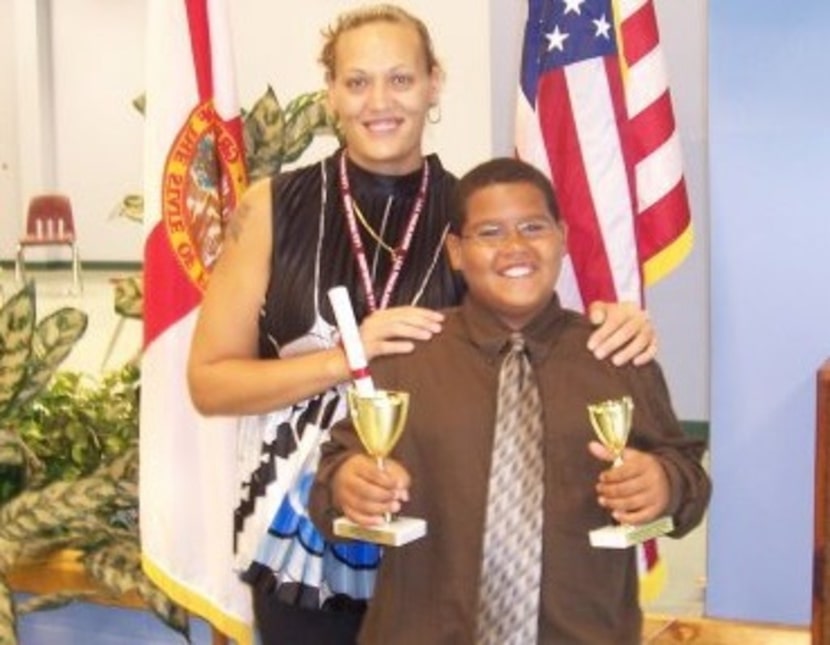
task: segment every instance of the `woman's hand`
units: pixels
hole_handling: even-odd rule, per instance
[[[415,341],[425,341],[441,331],[444,317],[440,312],[420,307],[410,306],[399,306],[376,311],[365,318],[360,326],[360,333],[367,361],[382,355],[410,353],[415,348]]]
[[[611,360],[616,365],[622,365],[632,361],[634,365],[642,365],[654,359],[657,353],[657,337],[647,312],[632,302],[609,303],[598,301],[590,305],[588,314],[592,323],[598,326],[589,339],[588,348],[599,360],[613,354]]]
[[[410,477],[406,470],[396,461],[389,459],[384,460],[384,470],[380,469],[374,459],[364,454],[356,454],[346,460],[339,466],[332,479],[332,502],[351,520],[359,524],[371,526],[383,523],[385,514],[399,512],[402,502],[408,501]]]

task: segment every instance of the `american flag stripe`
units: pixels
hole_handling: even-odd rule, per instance
[[[661,145],[676,133],[676,126],[672,110],[670,97],[668,93],[664,93],[649,109],[642,112],[631,119],[631,130],[638,133],[638,137],[631,137],[629,143],[633,158],[642,159],[647,156],[648,152],[655,149]]]
[[[622,35],[622,46],[623,59],[626,65],[631,66],[648,53],[654,51],[658,44],[657,36],[658,32],[655,10],[652,3],[647,0],[625,1],[618,2],[619,14],[621,19],[619,29]]]
[[[658,50],[653,50],[637,61],[623,70],[626,90],[626,106],[629,117],[634,117],[650,107],[659,97],[668,91],[665,75],[666,73],[664,60]]]
[[[541,119],[535,111],[535,105],[531,105],[527,100],[527,96],[520,91],[518,97],[516,109],[516,119],[517,123],[515,148],[517,156],[532,163],[552,179],[547,149],[541,128]],[[581,309],[582,303],[571,255],[566,255],[563,260],[557,291],[563,304],[577,309]],[[597,265],[596,269],[601,271],[602,267]],[[578,185],[584,185],[584,179]]]
[[[645,211],[639,214],[638,240],[643,266],[644,283],[649,286],[664,277],[674,269],[687,257],[693,246],[693,231],[689,221],[678,221],[674,214],[688,211],[688,197],[685,181],[681,180],[677,185],[658,202]]]
[[[642,212],[658,202],[661,198],[670,192],[683,178],[682,158],[676,130],[663,144],[656,148],[646,157],[636,165],[637,201],[637,212]]]
[[[621,91],[616,70],[608,70],[607,60],[597,58],[570,65],[565,69],[572,116],[576,126],[578,148],[569,154],[559,155],[556,162],[559,167],[582,163],[587,180],[587,190],[576,190],[579,200],[567,199],[562,209],[572,214],[569,220],[570,231],[580,230],[580,237],[571,251],[576,255],[577,278],[581,293],[586,294],[584,305],[595,299],[640,301],[640,284],[627,165],[617,117],[620,113]],[[604,250],[611,274],[605,276],[591,270],[592,265],[602,258]],[[564,187],[566,195],[570,192],[565,183],[556,185]],[[597,225],[592,227],[585,212]]]
[[[619,34],[624,61],[623,72],[626,82],[626,106],[630,119],[630,137],[626,144],[630,149],[635,170],[635,188],[638,250],[645,284],[652,284],[668,273],[682,261],[691,249],[693,239],[688,198],[683,172],[681,147],[671,103],[667,72],[659,41],[658,25],[653,3],[649,0],[622,0],[618,3],[621,19]]]
[[[545,163],[556,187],[561,207],[569,224],[569,249],[581,298],[566,305],[581,308],[592,300],[640,300],[640,280],[628,175],[616,115],[620,113],[621,87],[618,74],[606,69],[607,60],[596,58],[569,65],[563,73],[548,73],[539,81],[538,103],[547,107],[538,114],[541,136],[548,153]]]

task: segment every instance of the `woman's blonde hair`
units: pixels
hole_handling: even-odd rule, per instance
[[[415,29],[421,41],[423,48],[427,65],[427,71],[431,73],[436,68],[440,69],[440,64],[434,53],[431,37],[425,24],[418,18],[398,6],[387,4],[380,4],[363,7],[341,14],[333,25],[323,30],[324,44],[319,57],[319,61],[325,69],[327,78],[334,79],[336,72],[336,45],[339,38],[345,32],[376,22],[384,22],[410,26]]]

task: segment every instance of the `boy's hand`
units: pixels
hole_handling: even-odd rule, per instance
[[[657,353],[657,338],[647,312],[632,302],[609,303],[598,301],[589,305],[588,314],[591,321],[597,328],[589,338],[588,348],[599,359],[603,359],[612,354],[612,362],[616,365],[622,365],[632,361],[634,365],[641,365],[653,360]]]
[[[410,480],[408,472],[396,461],[389,459],[384,459],[384,470],[379,469],[375,460],[364,454],[357,454],[347,459],[337,470],[332,479],[332,494],[334,504],[351,520],[359,524],[367,526],[381,524],[385,513],[395,513],[400,510],[402,502],[408,501]]]
[[[641,524],[657,518],[666,510],[670,497],[668,477],[658,459],[652,455],[635,449],[626,448],[623,453],[623,462],[621,466],[609,468],[600,474],[596,489],[599,504],[610,511],[615,520],[623,524]],[[590,452],[599,459],[612,462],[614,457],[603,445],[593,440],[589,445]]]

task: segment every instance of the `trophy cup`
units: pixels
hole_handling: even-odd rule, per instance
[[[629,395],[618,399],[607,400],[600,403],[587,405],[591,424],[599,440],[614,456],[613,467],[622,465],[622,454],[626,445],[632,422],[633,402]],[[609,525],[590,531],[589,536],[591,546],[599,548],[626,548],[670,532],[674,527],[672,517],[665,516],[642,525]]]
[[[390,453],[398,441],[405,425],[409,401],[409,393],[405,392],[376,389],[367,393],[360,393],[356,387],[350,387],[347,392],[348,403],[352,421],[359,437],[367,453],[375,459],[380,470],[384,469],[384,460]],[[383,524],[374,526],[359,525],[344,517],[334,520],[333,530],[335,535],[377,543],[387,546],[399,546],[419,538],[426,534],[426,521],[419,518],[393,516],[386,514]]]

